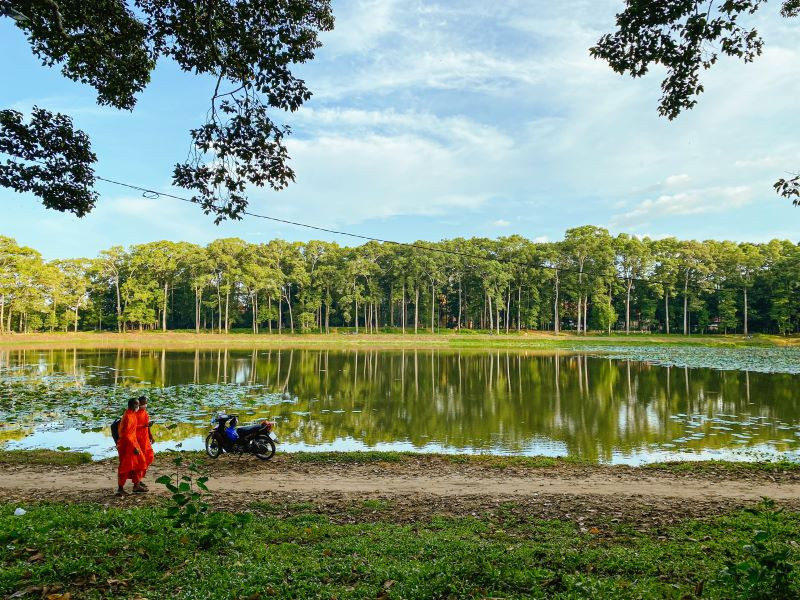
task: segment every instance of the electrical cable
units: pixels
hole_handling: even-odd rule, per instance
[[[438,248],[414,243],[402,242],[347,232],[261,214],[243,211],[242,214],[252,217],[290,225],[358,239],[411,248],[484,261],[492,261],[530,268],[551,270],[556,272],[607,278],[611,277],[624,281],[642,282],[650,284],[671,285],[670,283],[659,280],[636,277],[627,277],[614,273],[602,273],[590,270],[582,271],[572,268],[522,261],[501,257],[484,256],[442,248]],[[194,204],[198,204],[194,200],[147,188],[98,176],[97,180],[142,192],[143,197],[150,199],[164,197]]]

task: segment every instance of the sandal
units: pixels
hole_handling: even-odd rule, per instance
[[[145,483],[141,482],[137,485],[141,486],[139,487],[145,491],[149,491],[149,488]]]
[[[115,496],[120,497],[128,495],[129,493],[123,489],[119,489],[115,492]]]
[[[133,493],[146,493],[147,491],[148,490],[140,485],[134,486]]]

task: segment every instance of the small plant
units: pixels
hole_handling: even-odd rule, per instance
[[[183,457],[178,456],[173,459],[176,472],[172,475],[162,475],[155,482],[164,485],[172,494],[173,503],[167,510],[167,515],[172,521],[175,528],[189,529],[200,548],[206,549],[226,540],[231,541],[231,531],[240,529],[253,518],[250,513],[238,513],[232,520],[219,512],[210,511],[207,500],[211,495],[206,484],[210,479],[201,472],[202,461],[193,461],[185,464]]]
[[[185,466],[183,457],[177,457],[172,460],[175,467],[174,480],[173,484],[173,475],[162,475],[155,482],[164,485],[172,494],[173,505],[168,508],[167,513],[176,527],[188,525],[202,525],[207,515],[208,509],[208,504],[205,500],[210,494],[206,484],[208,477],[202,475],[200,470],[201,462],[192,462]]]
[[[755,531],[752,542],[743,547],[745,558],[739,562],[729,561],[721,574],[721,580],[731,591],[734,597],[760,600],[794,598],[790,580],[793,568],[791,548],[778,540],[775,532],[777,517],[783,512],[783,508],[776,508],[773,500],[765,498],[759,506],[747,511],[762,518],[763,528]]]

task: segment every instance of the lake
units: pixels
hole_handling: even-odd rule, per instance
[[[632,464],[665,459],[797,457],[800,442],[800,353],[790,349],[747,349],[675,348],[663,347],[598,348],[591,352],[317,349],[249,350],[0,350],[0,443],[4,449],[51,448],[86,450],[99,457],[115,454],[108,424],[121,413],[127,399],[142,392],[148,394],[158,450],[170,448],[201,449],[212,416],[219,411],[238,413],[242,424],[267,418],[275,421],[282,451],[351,450],[367,449],[570,456],[599,462]]]

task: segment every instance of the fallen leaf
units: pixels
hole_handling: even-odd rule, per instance
[[[27,595],[32,593],[41,591],[41,586],[29,586],[29,587],[19,590],[15,592],[9,596],[10,599],[17,598],[21,598]]]
[[[383,583],[383,588],[388,590],[389,589],[394,585],[396,584],[396,581],[394,580],[388,580]]]

